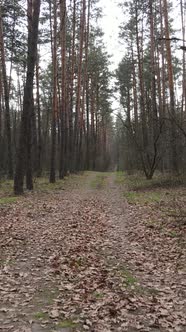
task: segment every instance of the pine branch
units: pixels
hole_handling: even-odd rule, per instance
[[[176,41],[181,41],[186,42],[186,40],[181,39],[176,37],[167,38],[163,37],[159,37],[158,40],[163,40],[167,41],[165,40]]]

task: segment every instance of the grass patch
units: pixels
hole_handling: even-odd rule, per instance
[[[37,319],[41,320],[44,319],[48,319],[49,317],[48,313],[44,312],[38,312],[34,314],[34,318]]]
[[[62,190],[64,187],[65,180],[58,180],[54,183],[50,183],[48,179],[46,178],[36,178],[34,182],[34,189],[41,192],[46,192],[58,190]]]
[[[95,178],[95,179],[92,180],[90,184],[90,186],[94,189],[101,189],[105,186],[107,177],[107,175],[103,174],[99,173],[101,174],[98,173]]]
[[[1,204],[4,205],[14,203],[17,201],[17,197],[13,195],[13,180],[1,180],[0,183],[0,206]]]
[[[5,260],[0,258],[0,267],[3,267],[4,265]]]
[[[126,176],[125,172],[119,171],[117,172],[116,173],[115,183],[117,184],[124,184],[126,180]]]
[[[145,204],[154,203],[152,202],[158,203],[162,200],[163,196],[163,193],[159,192],[143,192],[129,191],[124,193],[124,196],[130,204],[134,204],[138,203]]]
[[[135,175],[128,175],[124,177],[125,181],[124,182],[127,186],[129,190],[140,191],[146,191],[161,188],[161,189],[165,189],[174,188],[182,186],[186,186],[186,177],[184,176],[172,176],[168,174],[167,175],[157,174],[154,175],[153,179],[149,180],[146,179],[143,175],[137,174]]]
[[[13,180],[1,180],[0,183],[0,192],[5,193],[5,194],[10,192],[11,189],[12,191],[13,185]]]
[[[74,328],[78,326],[78,324],[73,322],[72,320],[63,320],[65,321],[58,322],[56,326],[58,328]]]
[[[133,286],[135,285],[137,281],[136,278],[133,277],[132,274],[131,275],[128,271],[126,272],[125,270],[123,277],[124,277],[124,281],[128,288],[129,287]]]
[[[15,196],[8,196],[6,197],[1,197],[0,200],[0,205],[6,205],[14,203],[16,203],[18,198]]]
[[[137,280],[128,269],[121,267],[119,273],[121,277],[122,278],[124,283],[127,287],[131,287],[136,285],[137,281]]]
[[[173,238],[177,238],[178,236],[178,234],[174,231],[170,231],[168,234],[169,237]]]
[[[94,295],[96,299],[102,299],[104,296],[104,294],[100,292],[95,292]]]

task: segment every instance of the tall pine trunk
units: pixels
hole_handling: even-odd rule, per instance
[[[67,169],[67,164],[66,166],[67,161],[66,158],[68,134],[67,123],[68,119],[67,121],[66,94],[66,0],[61,0],[60,5],[61,30],[61,56],[62,70],[61,75],[62,81],[61,90],[62,88],[61,105],[60,115],[61,117],[61,132],[60,153],[59,175],[60,179],[61,179],[66,175]]]
[[[175,124],[176,119],[175,104],[174,83],[173,75],[172,58],[170,42],[169,25],[168,15],[168,11],[167,0],[163,0],[163,11],[165,28],[166,48],[166,52],[168,71],[169,92],[170,94],[170,113],[171,128],[171,132],[172,160],[172,168],[175,173],[179,172],[178,171],[178,159],[176,141],[176,122]]]
[[[77,86],[76,107],[75,121],[74,128],[74,160],[75,170],[77,170],[78,166],[78,161],[79,145],[81,117],[80,110],[81,112],[81,104],[82,84],[82,68],[83,56],[84,36],[85,23],[86,9],[86,0],[82,0],[81,5],[80,29],[80,39],[79,54],[78,69]]]
[[[57,9],[56,0],[54,0],[53,10],[54,12],[53,35],[52,32],[52,20],[51,5],[50,8],[50,12],[51,32],[51,48],[52,52],[53,72],[53,95],[52,118],[51,139],[51,145],[50,166],[50,177],[49,179],[50,183],[54,183],[56,180],[56,128],[57,122],[56,124],[57,114]]]
[[[13,177],[13,171],[12,152],[12,147],[11,130],[10,115],[9,96],[9,90],[7,76],[6,69],[5,56],[4,43],[3,28],[3,24],[1,10],[1,6],[0,8],[0,48],[1,64],[2,68],[3,84],[4,91],[5,109],[5,124],[6,128],[7,144],[8,156],[7,160],[8,178],[12,179]]]
[[[40,97],[39,80],[40,80],[39,76],[39,54],[37,54],[36,71],[36,89],[37,107],[37,142],[38,140],[37,149],[37,176],[40,177],[42,173],[41,156],[42,149],[41,136],[41,114]]]
[[[16,166],[14,182],[14,191],[16,195],[23,194],[23,187],[24,177],[26,169],[26,165],[28,161],[28,157],[30,150],[30,132],[29,128],[31,128],[32,103],[34,73],[37,55],[38,28],[39,24],[40,6],[40,0],[35,0],[32,5],[32,16],[29,11],[29,18],[28,43],[27,68],[26,81],[24,91],[23,106],[23,110],[21,120],[21,125],[20,129],[19,142],[16,159]]]

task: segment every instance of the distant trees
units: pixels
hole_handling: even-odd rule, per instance
[[[157,167],[163,171],[169,170],[177,174],[184,169],[186,160],[185,159],[186,153],[185,138],[183,134],[186,125],[185,121],[186,117],[185,108],[185,92],[184,88],[185,76],[185,54],[182,63],[173,53],[170,35],[172,31],[168,10],[171,4],[164,0],[159,0],[155,1],[149,0],[144,1],[138,0],[130,1],[123,5],[123,10],[129,12],[129,19],[123,26],[120,34],[120,38],[124,39],[128,46],[126,54],[121,62],[117,71],[117,79],[119,83],[121,102],[125,115],[119,114],[117,122],[118,139],[123,147],[123,153],[119,147],[120,153],[120,157],[123,158],[123,167],[130,170],[142,169],[147,178],[151,179]],[[183,4],[181,4],[181,15],[183,21]],[[182,28],[184,36],[184,25],[182,20]],[[123,132],[121,137],[121,132],[121,128]]]
[[[57,177],[62,178],[71,172],[87,169],[105,169],[109,166],[111,150],[111,137],[113,133],[110,98],[111,94],[110,86],[109,58],[103,46],[102,33],[97,24],[100,14],[97,0],[47,0],[43,2],[37,1],[16,0],[13,2],[7,1],[0,5],[1,12],[0,19],[0,109],[0,171],[2,176],[14,177],[14,190],[17,195],[23,193],[24,179],[26,175],[26,188],[30,191],[33,187],[33,176],[49,175],[50,182],[55,182]],[[28,25],[28,34],[25,30]]]
[[[14,2],[7,0],[0,4],[0,172],[1,176],[15,177],[14,188],[16,195],[23,192],[24,179],[26,175],[26,188],[30,190],[33,186],[33,176],[48,175],[50,182],[55,182],[57,177],[62,178],[70,173],[86,169],[95,170],[106,170],[113,161],[113,141],[115,140],[115,153],[119,167],[131,170],[142,169],[147,178],[151,178],[157,168],[163,171],[170,170],[177,173],[185,169],[186,161],[186,118],[185,31],[185,6],[180,0],[180,15],[182,32],[180,50],[182,57],[178,57],[172,46],[177,39],[173,35],[171,21],[169,15],[170,3],[166,0],[141,0],[129,1],[123,5],[123,10],[128,12],[127,20],[121,29],[120,37],[125,40],[126,51],[116,73],[123,111],[118,114],[114,129],[111,99],[113,92],[110,86],[111,73],[109,69],[109,57],[103,45],[103,34],[99,27],[99,18],[101,14],[98,0],[47,0],[43,2],[37,1],[15,0]]]

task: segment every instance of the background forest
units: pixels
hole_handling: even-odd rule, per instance
[[[100,16],[100,10],[97,6],[97,1],[75,1],[57,1],[28,1],[27,11],[25,1],[6,1],[1,4],[1,129],[1,176],[7,174],[9,178],[13,177],[16,155],[17,159],[15,173],[15,191],[20,193],[23,189],[23,177],[26,172],[28,190],[33,188],[32,174],[39,176],[44,173],[50,172],[50,181],[54,183],[56,172],[62,179],[67,173],[87,169],[106,169],[110,163],[109,156],[110,145],[108,142],[112,133],[109,79],[111,75],[108,68],[109,58],[102,44],[102,32],[99,28],[97,23]],[[40,23],[38,31],[38,18]]]
[[[186,54],[185,38],[186,10],[186,4],[181,1],[174,1],[173,4],[169,1],[165,0],[151,1],[138,1],[129,1],[122,4],[121,7],[127,16],[127,20],[123,23],[120,33],[120,39],[125,41],[126,51],[117,71],[117,76],[121,98],[122,111],[118,115],[116,123],[119,168],[122,169],[135,170],[142,169],[148,179],[151,179],[157,167],[161,172],[170,171],[178,174],[184,171],[186,164],[186,66],[185,58]],[[181,30],[173,30],[181,23]]]
[[[16,194],[22,193],[24,176],[26,175],[26,189],[33,189],[33,177],[49,174],[50,182],[55,182],[56,176],[61,179],[68,174],[82,170],[106,170],[116,167],[120,170],[127,170],[131,173],[141,169],[149,180],[156,170],[169,171],[178,174],[184,172],[186,161],[186,108],[185,15],[186,7],[182,0],[176,1],[176,7],[179,12],[182,27],[181,31],[173,31],[176,23],[172,19],[172,3],[166,0],[129,1],[121,3],[123,15],[123,23],[120,29],[120,40],[124,42],[123,51],[124,56],[115,74],[109,70],[110,57],[104,46],[103,32],[100,28],[101,9],[97,0],[54,0],[38,1],[1,0],[0,23],[0,171],[1,177],[14,178],[14,190]],[[113,107],[112,98],[116,91],[120,92],[121,109],[117,115]],[[113,87],[113,76],[116,76],[116,87]]]

